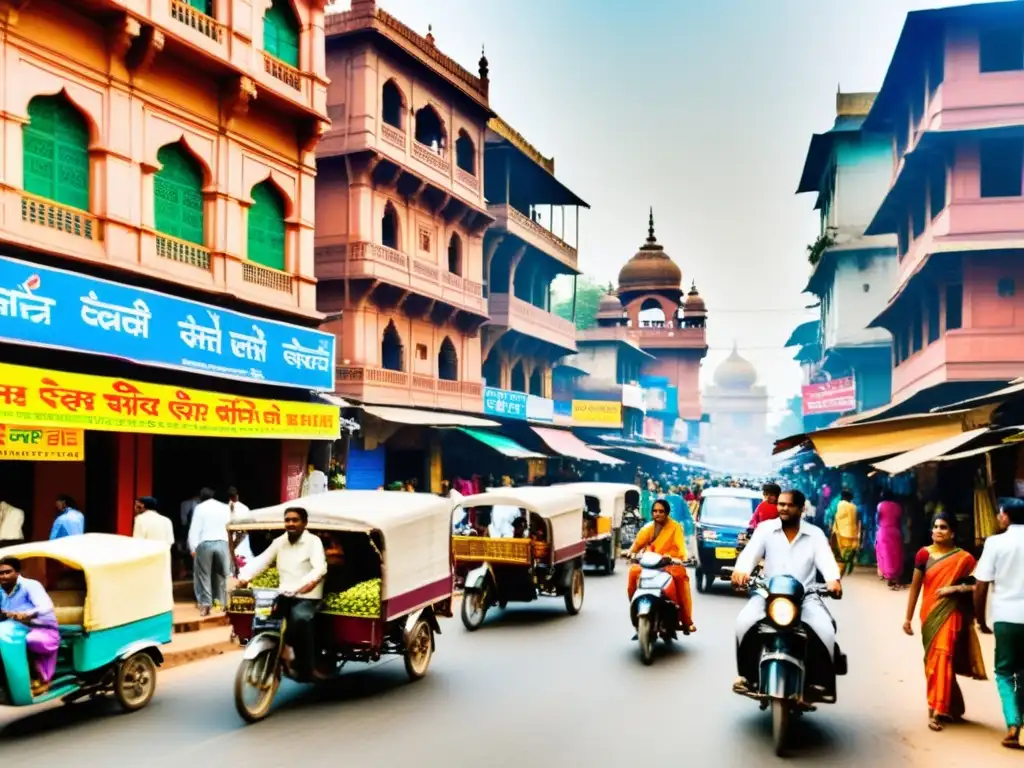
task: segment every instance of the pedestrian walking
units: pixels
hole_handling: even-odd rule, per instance
[[[171,520],[159,513],[157,500],[149,496],[137,498],[134,505],[135,518],[133,529],[133,537],[143,539],[164,542],[171,548],[175,542],[173,524]]]
[[[57,497],[55,504],[57,512],[57,516],[53,524],[49,538],[52,540],[75,535],[81,535],[85,533],[85,518],[74,499],[70,495],[62,494]]]
[[[887,581],[891,589],[898,590],[903,568],[903,548],[904,544],[903,527],[903,513],[901,507],[888,490],[883,490],[877,509],[877,528],[875,540],[875,550],[879,577]]]
[[[212,489],[204,488],[200,493],[200,503],[195,507],[189,531],[188,542],[193,559],[194,588],[201,616],[208,616],[213,605],[225,606],[227,597],[227,579],[230,572],[228,537],[227,527],[230,522],[230,507],[217,500]]]
[[[987,539],[975,572],[976,584],[974,590],[975,613],[982,633],[995,635],[995,679],[1002,706],[1007,729],[1002,746],[1020,750],[1024,711],[1024,500],[1013,498],[1000,499],[999,524],[1004,531]],[[990,593],[992,626],[990,630],[986,617],[986,602]]]
[[[837,506],[833,529],[835,533],[841,560],[844,564],[843,576],[853,573],[861,542],[861,523],[856,505],[853,502],[853,493],[848,489],[843,489]]]
[[[968,583],[976,565],[974,557],[955,545],[956,516],[942,512],[934,515],[932,532],[933,545],[920,549],[915,558],[915,570],[909,594],[903,631],[908,635],[913,635],[912,620],[918,597],[922,597],[920,614],[922,638],[925,651],[925,669],[927,688],[929,729],[940,732],[946,723],[961,719],[965,712],[963,696],[956,679],[957,674],[980,680],[986,678],[979,641],[973,626],[972,606],[964,594],[974,589]]]

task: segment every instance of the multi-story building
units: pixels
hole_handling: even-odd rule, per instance
[[[893,334],[892,402],[922,407],[979,393],[1020,375],[1024,362],[1024,292],[1016,294],[1017,281],[1024,283],[1024,229],[1021,216],[1024,211],[1024,7],[1019,3],[988,3],[909,13],[881,90],[863,127],[874,132],[885,131],[890,136],[893,160],[890,188],[866,233],[896,235],[898,242],[897,284],[892,298],[873,323]]]
[[[489,317],[483,289],[484,230],[494,221],[484,197],[484,147],[488,121],[494,114],[489,107],[487,61],[481,58],[479,75],[472,74],[439,50],[432,35],[421,36],[368,0],[353,0],[351,10],[326,15],[326,66],[330,84],[326,102],[333,122],[318,151],[316,262],[319,309],[334,318],[326,325],[338,338],[338,393],[367,403],[408,405],[479,413],[482,409],[481,327]]]
[[[771,466],[771,439],[767,428],[768,404],[768,392],[766,387],[757,384],[758,374],[755,366],[742,356],[735,344],[730,356],[715,369],[712,384],[703,392],[703,404],[709,423],[701,442],[703,454],[712,465],[731,471],[753,474],[767,473]]]
[[[861,128],[875,98],[875,93],[838,93],[836,97],[836,120],[830,131],[812,136],[797,193],[816,193],[815,209],[820,213],[820,232],[810,249],[811,275],[805,290],[821,299],[821,371],[829,377],[854,379],[857,412],[875,408],[889,402],[892,362],[890,334],[884,329],[868,327],[887,302],[895,282],[896,260],[896,237],[889,234],[865,235],[865,231],[886,192],[891,172],[891,141],[885,133],[871,133]]]
[[[318,325],[313,257],[315,146],[327,127],[322,0],[276,0],[254,4],[244,0],[160,0],[149,4],[116,0],[9,0],[0,4],[0,124],[4,141],[0,157],[0,330],[3,380],[0,420],[8,431],[30,423],[20,442],[36,441],[35,461],[25,463],[10,438],[0,456],[0,485],[7,501],[30,511],[27,537],[46,537],[53,514],[53,494],[71,493],[85,509],[90,530],[130,533],[133,497],[153,493],[169,511],[205,486],[236,485],[250,504],[279,502],[306,464],[308,444],[292,438],[337,437],[337,410],[308,405],[310,389],[333,390],[333,338],[309,327]],[[214,439],[249,435],[283,440]]]
[[[489,121],[485,155],[487,209],[496,220],[485,235],[484,272],[491,321],[483,329],[483,375],[487,386],[551,398],[553,367],[561,357],[576,351],[575,324],[552,313],[552,283],[558,276],[579,274],[577,248],[565,241],[566,208],[575,207],[573,223],[578,225],[579,208],[589,206],[555,177],[554,159],[545,157],[499,117]],[[554,221],[561,223],[560,235],[553,232]]]

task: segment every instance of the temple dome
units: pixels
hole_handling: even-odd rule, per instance
[[[597,310],[597,317],[613,317],[617,318],[622,316],[623,308],[620,300],[614,292],[608,292],[600,299]]]
[[[673,290],[679,291],[682,281],[681,269],[673,261],[656,240],[654,232],[653,210],[649,219],[649,233],[646,241],[637,252],[621,269],[618,277],[619,291]]]
[[[706,314],[707,310],[704,299],[700,295],[696,287],[695,283],[693,283],[690,290],[687,295],[684,305],[684,316],[690,316]]]
[[[749,390],[757,383],[757,371],[753,364],[740,355],[735,342],[733,350],[728,358],[716,368],[713,377],[714,383],[723,389],[732,390]]]

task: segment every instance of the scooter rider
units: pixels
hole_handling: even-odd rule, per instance
[[[732,584],[738,589],[747,587],[755,565],[764,558],[764,578],[780,575],[791,576],[799,580],[808,591],[803,600],[801,616],[824,646],[830,657],[834,659],[836,632],[833,619],[820,597],[811,593],[820,571],[830,592],[836,595],[841,595],[840,571],[828,541],[821,529],[801,519],[806,498],[801,491],[789,490],[781,493],[778,499],[779,517],[760,524],[738,558],[732,577]],[[749,631],[767,615],[764,597],[754,594],[737,618],[735,627],[740,671],[750,669],[750,665],[742,663],[749,648],[757,643],[743,643]],[[741,676],[735,686],[742,687],[751,684]]]

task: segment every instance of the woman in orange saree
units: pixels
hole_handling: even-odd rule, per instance
[[[925,668],[929,713],[929,727],[936,732],[942,730],[943,723],[960,719],[965,713],[964,700],[955,676],[962,675],[981,680],[986,678],[979,641],[974,629],[970,592],[974,589],[969,582],[976,564],[975,558],[955,545],[954,529],[955,517],[943,511],[934,517],[932,532],[933,545],[920,549],[915,559],[915,570],[908,601],[904,632],[909,635],[913,634],[911,621],[918,597],[922,596],[920,615],[925,656]]]
[[[687,556],[686,552],[684,532],[681,525],[670,518],[670,508],[667,500],[659,499],[652,504],[652,522],[644,526],[639,532],[630,550],[630,556],[648,551],[685,561]],[[692,621],[692,599],[687,571],[684,566],[670,565],[665,570],[672,575],[673,580],[667,596],[680,606],[680,625],[684,634],[689,634],[697,630]],[[640,565],[633,565],[630,570],[628,581],[628,595],[631,600],[637,587],[641,570]]]

